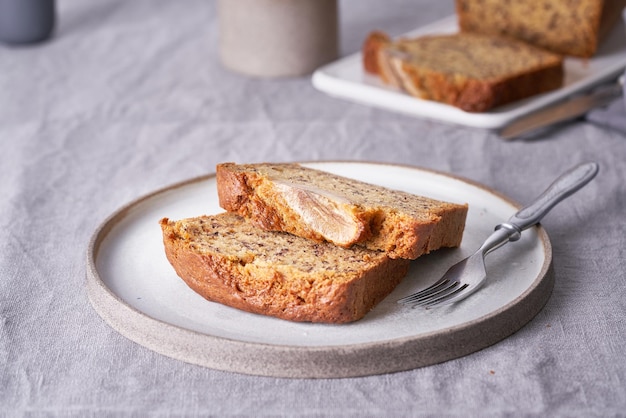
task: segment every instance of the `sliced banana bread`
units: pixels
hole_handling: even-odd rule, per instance
[[[343,247],[348,247],[358,244],[372,250],[384,251],[389,257],[414,259],[421,255],[443,247],[455,247],[460,245],[467,215],[467,205],[449,203],[369,184],[296,164],[244,164],[224,163],[217,166],[217,187],[220,206],[244,217],[257,227],[267,230],[288,232],[302,237],[320,241],[325,240]]]
[[[621,11],[626,5],[626,0],[518,0],[510,2],[504,2],[500,0],[456,0],[456,8],[460,27],[462,31],[513,37],[560,54],[587,58],[594,55],[601,40],[621,16]]]
[[[424,99],[445,103],[469,112],[484,112],[495,107],[559,88],[564,83],[563,57],[514,39],[470,33],[461,33],[446,35],[432,35],[393,41],[383,32],[375,32],[369,35],[363,46],[363,64],[366,71],[379,75],[383,82],[401,88],[409,94]]]
[[[199,217],[174,221],[164,218],[161,222],[166,255],[176,272],[193,290],[207,299],[250,312],[296,321],[332,323],[344,323],[360,319],[395,288],[408,271],[410,260],[388,258],[384,253],[357,247],[345,249],[326,242],[317,242],[285,233],[259,230],[236,214],[224,213],[217,215]]]

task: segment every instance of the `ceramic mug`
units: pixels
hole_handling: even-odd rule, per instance
[[[302,76],[313,72],[316,68],[337,58],[338,54],[338,9],[337,0],[218,0],[219,27],[219,48],[221,60],[224,66],[237,72],[252,76],[269,77]]]

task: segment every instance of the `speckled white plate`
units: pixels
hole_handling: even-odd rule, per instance
[[[623,71],[626,66],[626,39],[624,25],[621,18],[609,35],[603,42],[595,56],[590,59],[582,59],[569,57],[564,60],[565,80],[562,88],[496,108],[487,112],[475,113],[466,112],[452,106],[428,100],[419,99],[384,84],[376,77],[365,73],[362,68],[362,58],[360,53],[348,56],[326,65],[315,71],[312,77],[312,84],[319,90],[336,97],[410,115],[479,128],[492,129],[502,128],[516,119],[580,92],[589,89],[596,84],[617,78]],[[457,16],[450,16],[405,34],[407,38],[421,35],[454,33],[458,31]]]
[[[222,370],[251,374],[284,377],[348,377],[400,371],[433,364],[466,355],[495,343],[515,332],[535,316],[548,300],[554,283],[551,268],[551,248],[548,236],[540,226],[525,231],[521,240],[507,245],[487,257],[488,282],[479,292],[458,304],[438,309],[409,308],[396,303],[397,299],[423,288],[441,276],[450,265],[473,252],[492,231],[495,225],[508,219],[517,209],[516,204],[490,189],[463,179],[415,167],[361,162],[318,162],[305,165],[392,188],[445,200],[469,204],[468,218],[461,248],[434,252],[414,261],[408,275],[395,291],[360,321],[344,325],[297,323],[248,313],[207,301],[192,291],[177,276],[165,257],[158,220],[165,216],[174,219],[221,212],[217,199],[215,176],[210,175],[162,189],[131,203],[108,218],[95,232],[88,248],[88,294],[94,308],[113,328],[128,338],[159,353],[191,363]]]

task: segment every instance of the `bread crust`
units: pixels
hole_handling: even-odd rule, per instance
[[[563,82],[564,72],[561,64],[557,63],[538,69],[510,76],[504,79],[489,81],[466,79],[460,82],[458,78],[450,78],[429,69],[421,68],[402,62],[403,70],[407,77],[404,86],[407,91],[419,91],[420,93],[414,95],[423,99],[432,100],[452,105],[468,112],[484,112],[496,107],[559,88]]]
[[[366,72],[377,75],[381,75],[380,61],[379,54],[383,47],[391,42],[390,37],[385,33],[381,31],[373,31],[368,36],[363,44],[362,52],[363,66]]]
[[[309,272],[281,264],[280,259],[274,263],[254,263],[252,259],[245,260],[234,253],[214,251],[200,251],[193,241],[204,239],[200,235],[181,232],[180,223],[165,218],[160,221],[166,256],[180,278],[193,290],[208,300],[249,312],[293,321],[338,324],[359,320],[392,291],[407,273],[410,260],[393,260],[379,254],[372,254],[375,260],[363,264],[353,272],[334,276],[331,265],[329,273]],[[237,229],[237,223],[230,221],[225,227]],[[269,246],[266,251],[276,251],[266,239],[264,245]],[[229,214],[217,215],[217,220],[221,216],[235,216]],[[240,226],[246,222],[240,219]],[[208,220],[214,217],[204,217]]]

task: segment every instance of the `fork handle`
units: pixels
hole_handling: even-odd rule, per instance
[[[495,250],[508,242],[520,240],[521,232],[536,224],[557,204],[580,189],[595,177],[599,170],[598,164],[594,162],[579,165],[569,170],[554,181],[534,202],[520,210],[506,222],[496,226],[495,230],[486,240],[476,253],[481,252],[483,256]]]
[[[509,219],[507,223],[499,225],[497,228],[515,229],[518,233],[538,223],[554,206],[580,189],[588,183],[595,177],[599,170],[599,165],[593,162],[578,165],[560,176],[532,203],[519,211]],[[515,240],[513,236],[510,240]]]

